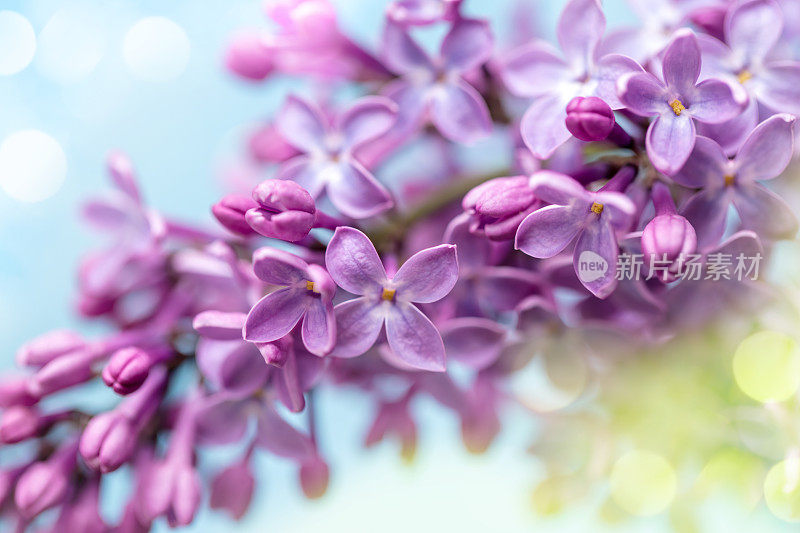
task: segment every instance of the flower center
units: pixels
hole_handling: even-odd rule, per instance
[[[306,289],[313,292],[315,288],[315,285],[313,281],[308,281],[307,279],[306,284]]]
[[[731,186],[733,185],[735,180],[735,176],[731,174],[729,174],[724,176],[725,184],[727,186]]]
[[[396,291],[395,289],[383,289],[381,297],[383,301],[391,301],[395,298]]]
[[[673,111],[676,116],[680,116],[682,112],[686,109],[682,102],[677,99],[673,99],[669,104],[671,107]]]
[[[603,204],[595,202],[594,201],[590,208],[591,212],[599,215],[603,212],[604,206]]]
[[[737,77],[739,82],[743,84],[753,78],[753,74],[749,71],[745,69],[739,72]]]

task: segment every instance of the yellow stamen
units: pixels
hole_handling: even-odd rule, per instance
[[[604,206],[605,205],[595,202],[591,205],[590,211],[592,212],[599,215],[603,212]]]
[[[672,109],[676,116],[680,116],[682,112],[686,109],[685,107],[680,100],[676,99],[672,100],[674,101],[671,101],[669,105],[670,105]]]
[[[730,175],[725,175],[724,180],[725,180],[725,184],[726,186],[730,186],[734,184],[735,178],[735,177],[736,176],[728,174]]]
[[[752,73],[745,69],[738,73],[738,81],[742,84],[743,84],[753,78],[753,77]]]
[[[314,286],[315,288],[314,282],[306,280],[306,289],[310,291],[314,291]]]
[[[396,290],[394,289],[383,289],[382,295],[381,298],[385,301],[391,301],[395,298]]]

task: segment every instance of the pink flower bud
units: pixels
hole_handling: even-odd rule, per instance
[[[567,104],[566,127],[577,138],[583,141],[598,141],[607,138],[614,128],[616,122],[614,114],[606,102],[597,97],[576,97]]]
[[[262,235],[291,242],[296,242],[305,238],[313,227],[316,219],[316,207],[313,199],[307,191],[294,182],[286,180],[265,180],[253,190],[253,198],[260,206],[249,210],[246,214],[246,219],[248,223],[254,230]]]
[[[16,355],[17,364],[24,366],[41,366],[63,355],[74,352],[83,348],[86,344],[84,340],[77,334],[68,330],[55,330],[44,334],[30,341],[22,346],[18,351]]]
[[[234,36],[228,48],[225,60],[226,67],[235,74],[250,80],[264,80],[273,69],[272,59],[273,53],[262,33],[252,32],[241,32]]]
[[[513,238],[520,223],[537,205],[537,201],[529,184],[529,178],[525,176],[512,176],[492,179],[476,187],[466,194],[462,203],[464,210],[474,216],[474,221],[469,230],[474,233],[482,233],[492,240],[508,240]]]
[[[80,440],[80,452],[86,463],[91,467],[104,473],[112,472],[129,460],[135,449],[137,435],[130,420],[118,412],[110,411],[93,417],[86,426]]]
[[[96,355],[87,350],[62,356],[46,364],[34,375],[29,385],[29,389],[32,394],[40,398],[52,393],[87,381],[92,378],[92,364]]]
[[[0,407],[5,408],[16,405],[30,406],[35,404],[39,399],[29,391],[29,383],[27,378],[13,378],[0,383]]]
[[[643,231],[641,241],[642,250],[646,263],[651,264],[655,261],[666,261],[674,264],[668,270],[660,272],[659,276],[661,280],[667,282],[676,280],[681,265],[685,262],[689,255],[695,252],[697,244],[697,237],[693,227],[686,218],[677,214],[666,214],[657,216],[646,225]]]
[[[216,219],[227,229],[234,233],[242,235],[255,235],[254,231],[247,222],[245,218],[245,213],[250,209],[258,207],[257,203],[249,197],[242,195],[231,194],[224,197],[218,202],[212,206],[212,212]]]
[[[21,514],[27,518],[32,518],[45,510],[58,504],[66,498],[71,488],[70,480],[76,459],[76,445],[71,443],[57,450],[48,460],[36,463],[29,467],[20,477],[15,490],[15,503]]]
[[[20,442],[36,436],[41,426],[41,420],[37,409],[31,407],[15,406],[4,411],[0,423],[0,441],[7,444],[11,444]]]
[[[313,457],[305,462],[301,465],[299,476],[302,489],[306,497],[310,499],[316,499],[322,497],[325,493],[327,489],[329,481],[329,469],[326,463],[317,454]]]
[[[234,519],[241,519],[246,512],[252,499],[255,481],[248,460],[243,460],[228,467],[217,474],[211,482],[210,506],[214,509],[226,510]]]
[[[105,384],[113,389],[117,394],[126,395],[136,391],[144,382],[148,375],[153,362],[150,356],[141,349],[134,347],[128,347],[116,351],[110,358],[108,363],[102,371],[102,378]]]

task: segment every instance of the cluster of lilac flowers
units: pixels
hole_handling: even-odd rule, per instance
[[[405,456],[413,456],[417,435],[411,400],[426,394],[459,417],[465,444],[472,451],[485,451],[500,430],[500,409],[510,398],[507,379],[536,353],[526,348],[566,330],[623,332],[627,341],[656,342],[713,318],[736,302],[753,303],[759,283],[751,278],[686,281],[679,275],[687,255],[704,265],[720,256],[768,257],[774,241],[794,237],[798,224],[789,206],[764,183],[781,175],[793,159],[794,114],[800,114],[800,29],[788,26],[777,0],[630,0],[645,19],[640,27],[609,32],[599,0],[570,0],[559,17],[557,49],[520,23],[507,39],[500,39],[459,0],[395,0],[387,8],[380,49],[369,51],[341,32],[328,0],[290,0],[266,8],[275,29],[237,34],[225,58],[229,69],[246,80],[261,81],[280,75],[310,79],[315,97],[290,95],[272,120],[258,126],[247,147],[254,179],[212,206],[219,228],[210,231],[177,222],[146,206],[130,161],[122,152],[108,157],[114,196],[88,204],[86,218],[111,235],[112,245],[88,256],[79,269],[79,313],[112,326],[113,332],[95,341],[64,329],[48,333],[19,348],[18,362],[27,372],[0,382],[0,441],[18,445],[17,462],[0,470],[2,517],[21,530],[33,524],[55,531],[107,531],[97,507],[105,475],[128,468],[136,482],[115,529],[144,532],[161,517],[174,527],[191,523],[202,501],[241,518],[253,494],[252,455],[258,449],[294,461],[304,494],[320,497],[329,482],[324,443],[318,442],[314,416],[315,389],[320,386],[355,387],[376,407],[365,445],[396,437]],[[60,392],[101,381],[116,401],[106,410],[64,407]],[[239,445],[240,457],[222,471],[207,473],[198,462],[197,449],[223,445]],[[620,256],[645,256],[644,276],[616,276]],[[447,30],[435,53],[424,47],[418,29],[434,24]],[[498,168],[476,170],[475,153],[500,160]],[[587,277],[580,269],[584,260],[609,267]],[[340,96],[365,94],[349,103]]]

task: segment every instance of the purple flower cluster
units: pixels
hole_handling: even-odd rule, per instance
[[[621,29],[606,35],[606,21],[599,0],[569,0],[558,23],[558,49],[521,27],[511,43],[493,36],[487,21],[470,18],[459,0],[397,0],[388,5],[380,50],[368,51],[343,34],[328,0],[291,0],[266,9],[276,31],[238,34],[226,54],[229,70],[251,81],[282,75],[323,81],[314,98],[290,95],[274,118],[253,133],[246,156],[260,177],[219,200],[211,209],[220,227],[210,231],[175,221],[146,206],[129,159],[117,151],[107,161],[114,194],[86,206],[87,219],[112,237],[112,245],[88,256],[79,269],[79,314],[111,325],[114,332],[94,341],[64,329],[45,334],[20,348],[17,360],[26,373],[0,381],[0,441],[20,444],[17,463],[0,468],[1,516],[20,529],[43,526],[53,531],[107,531],[98,509],[105,474],[128,467],[135,481],[116,531],[144,531],[162,517],[172,526],[189,525],[204,500],[237,518],[246,512],[254,491],[253,454],[259,449],[294,462],[304,494],[318,498],[328,485],[328,468],[314,422],[315,389],[322,385],[361,389],[377,413],[364,444],[396,437],[406,457],[414,455],[417,433],[412,400],[426,394],[457,415],[469,450],[484,451],[498,432],[510,376],[530,362],[542,340],[573,331],[624,332],[631,341],[656,342],[714,317],[731,304],[754,301],[758,280],[685,280],[680,275],[690,256],[705,264],[720,256],[766,255],[776,240],[794,237],[798,225],[790,207],[763,183],[781,175],[793,159],[794,113],[800,113],[800,62],[791,45],[798,37],[775,0],[713,1],[713,10],[685,1],[633,2],[658,30]],[[100,382],[110,408],[57,407],[61,391]],[[209,475],[199,466],[198,448],[235,444],[240,453],[229,466]],[[427,53],[415,40],[417,26],[440,25],[446,31],[436,54]],[[618,276],[622,257],[644,255],[640,276]],[[346,103],[353,90],[370,95]]]

